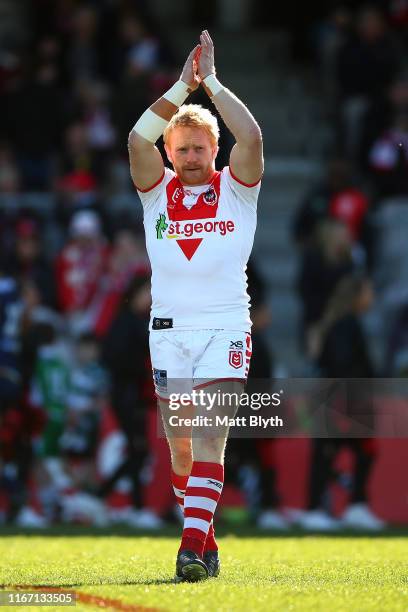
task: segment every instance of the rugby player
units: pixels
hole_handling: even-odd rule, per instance
[[[213,516],[222,491],[224,476],[224,456],[228,427],[219,427],[213,436],[194,426],[185,436],[179,437],[169,425],[169,393],[175,381],[190,381],[191,389],[205,388],[206,392],[242,390],[248,373],[251,354],[249,299],[246,289],[246,266],[252,248],[256,224],[256,210],[263,168],[262,134],[257,122],[243,103],[217,79],[214,61],[214,45],[207,30],[200,34],[200,43],[190,52],[178,81],[138,119],[129,136],[129,150],[131,175],[143,205],[146,243],[152,269],[152,308],[150,324],[150,350],[156,392],[169,444],[172,464],[172,482],[178,503],[184,508],[184,526],[176,563],[176,581],[199,581],[219,574],[220,564],[213,523]],[[216,116],[200,105],[184,104],[190,93],[202,85],[235,139],[228,166],[219,171],[215,170],[219,132]],[[166,154],[173,169],[167,168],[155,143],[163,135]]]

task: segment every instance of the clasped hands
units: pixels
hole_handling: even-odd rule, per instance
[[[207,30],[203,30],[200,36],[200,43],[193,48],[188,57],[181,73],[180,79],[189,86],[190,90],[193,91],[199,87],[201,83],[208,75],[213,74],[215,75],[214,52],[214,44]]]

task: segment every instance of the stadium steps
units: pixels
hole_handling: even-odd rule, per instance
[[[312,158],[320,156],[330,142],[332,135],[322,120],[323,110],[319,96],[313,93],[313,75],[295,68],[289,58],[290,39],[287,34],[278,30],[267,29],[240,33],[230,32],[212,31],[216,47],[216,67],[220,79],[246,103],[260,124],[264,134],[265,154],[271,156],[305,157]],[[175,29],[173,41],[176,53],[181,63],[197,39],[197,29],[184,27]]]
[[[257,231],[254,246],[254,256],[260,272],[267,284],[267,300],[271,310],[272,318],[271,326],[267,333],[267,339],[274,354],[276,371],[286,375],[302,375],[306,365],[299,351],[299,325],[301,312],[300,303],[295,290],[295,286],[299,263],[298,254],[291,237],[291,227],[294,214],[306,190],[310,188],[320,174],[320,163],[314,159],[308,161],[303,158],[269,157],[266,162],[265,173],[259,201]]]

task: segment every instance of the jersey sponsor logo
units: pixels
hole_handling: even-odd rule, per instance
[[[160,213],[155,225],[157,239],[162,239],[165,237],[169,239],[175,239],[178,245],[189,261],[192,257],[204,238],[193,237],[199,234],[218,234],[223,237],[235,231],[235,225],[233,220],[184,221],[167,222],[165,213]]]
[[[222,237],[235,230],[234,221],[204,221],[208,219],[216,219],[217,215],[221,181],[221,172],[215,172],[210,185],[206,191],[197,196],[196,202],[187,207],[184,203],[185,196],[192,197],[193,191],[183,186],[176,175],[166,186],[168,224],[170,224],[166,237],[175,239],[186,258],[190,261],[203,240],[201,236],[196,238],[197,234],[219,233]],[[159,227],[162,231],[163,224]]]
[[[238,351],[230,350],[229,353],[229,363],[233,368],[238,369],[242,367],[243,363],[243,355],[242,351]]]
[[[156,235],[157,239],[163,239],[163,232],[168,228],[168,224],[166,223],[166,219],[165,214],[160,214],[158,219],[156,221]]]
[[[240,339],[239,341],[230,341],[230,349],[241,349],[241,351],[244,347],[243,348],[243,343]]]
[[[189,238],[194,234],[207,233],[219,233],[222,237],[235,230],[235,223],[231,220],[226,221],[222,220],[220,221],[192,222],[187,222],[181,223],[178,221],[174,223],[169,223],[168,228],[168,233],[165,235],[169,238],[175,238],[182,236]]]

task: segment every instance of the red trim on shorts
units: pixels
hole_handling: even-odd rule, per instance
[[[170,403],[170,399],[159,396],[157,392],[155,392],[155,394],[156,398],[166,403]],[[183,404],[179,404],[184,408],[186,408],[190,406],[194,406],[196,405],[192,402],[191,402],[188,404],[184,403],[186,402],[184,400]],[[186,391],[185,393],[187,393]]]
[[[163,170],[163,174],[161,176],[158,181],[157,181],[151,186],[145,189],[142,189],[140,188],[135,185],[137,190],[142,193],[146,193],[150,191],[160,184],[162,181],[165,175],[165,170]]]
[[[256,182],[249,184],[244,182],[234,175],[233,171],[232,170],[230,165],[229,168],[229,169],[231,177],[237,182],[242,185],[248,188],[254,187],[261,181],[262,177],[262,174],[261,176]]]
[[[196,386],[193,386],[193,389],[200,389],[208,386],[214,383],[220,382],[233,381],[239,381],[246,382],[246,378],[238,377],[232,377],[230,378],[226,378],[214,379]]]

